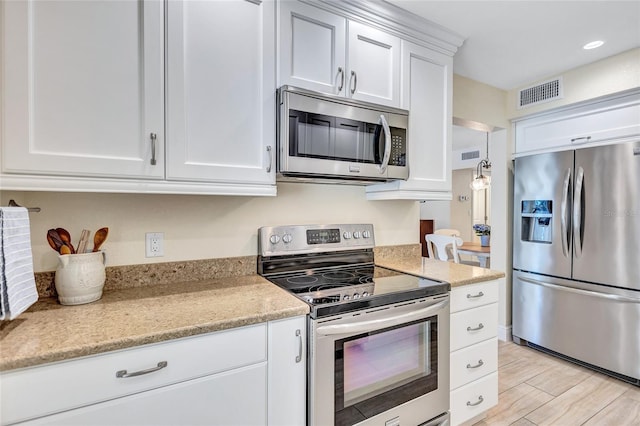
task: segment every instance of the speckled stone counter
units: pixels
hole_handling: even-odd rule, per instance
[[[419,255],[400,257],[391,256],[389,257],[379,256],[375,258],[376,265],[390,269],[426,278],[443,281],[450,283],[452,288],[464,285],[497,279],[505,276],[504,272],[472,266],[423,258]]]
[[[202,281],[107,290],[99,301],[83,305],[61,306],[55,298],[43,298],[15,320],[0,323],[0,371],[8,370],[89,355],[151,343],[301,315],[306,315],[309,311],[308,305],[256,274]]]

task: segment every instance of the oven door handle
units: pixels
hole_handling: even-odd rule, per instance
[[[450,303],[448,297],[447,299],[427,307],[406,313],[390,317],[378,319],[350,323],[346,324],[328,325],[318,327],[316,331],[318,334],[327,336],[332,335],[368,332],[398,325],[412,321],[427,316],[444,308]]]

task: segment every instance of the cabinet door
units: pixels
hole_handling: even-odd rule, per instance
[[[280,70],[279,81],[281,85],[290,85],[329,94],[343,94],[347,91],[348,78],[345,67],[346,25],[346,19],[342,17],[296,1],[281,1],[280,6],[280,41],[279,58]]]
[[[156,1],[38,1],[2,1],[3,54],[2,61],[3,84],[2,105],[3,134],[2,139],[2,171],[8,173],[63,175],[162,178],[164,174],[162,145],[164,140],[163,71],[163,5]],[[151,133],[156,135],[156,146],[152,147]],[[154,149],[156,164],[151,164]]]
[[[347,91],[347,96],[360,100],[396,107],[400,106],[400,39],[384,32],[357,22],[349,21],[348,63],[349,67]]]
[[[451,169],[452,89],[452,58],[448,56],[402,40],[402,107],[409,109],[408,150],[410,175],[408,181],[397,181],[367,187],[367,199],[450,200],[452,188]]]
[[[307,332],[306,318],[305,316],[269,322],[268,341],[269,374],[268,383],[268,424],[274,426],[283,425],[306,425],[306,358]]]
[[[23,425],[62,425],[66,426],[79,425],[141,425],[168,425],[247,426],[251,425],[260,426],[267,424],[266,395],[266,385],[267,371],[266,363],[253,365],[140,393],[34,420]]]
[[[168,2],[167,53],[167,180],[212,181],[226,183],[275,184],[275,53],[274,16],[275,6],[272,1],[260,2],[235,0],[206,2],[202,1]]]

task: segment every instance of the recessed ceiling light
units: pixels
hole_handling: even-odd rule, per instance
[[[584,49],[586,50],[593,49],[597,48],[603,45],[604,43],[603,41],[597,40],[598,41],[593,41],[584,45],[583,48]]]

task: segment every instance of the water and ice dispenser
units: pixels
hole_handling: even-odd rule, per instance
[[[550,244],[552,240],[552,225],[553,219],[552,200],[523,200],[521,203],[521,240],[538,243],[546,243]]]

